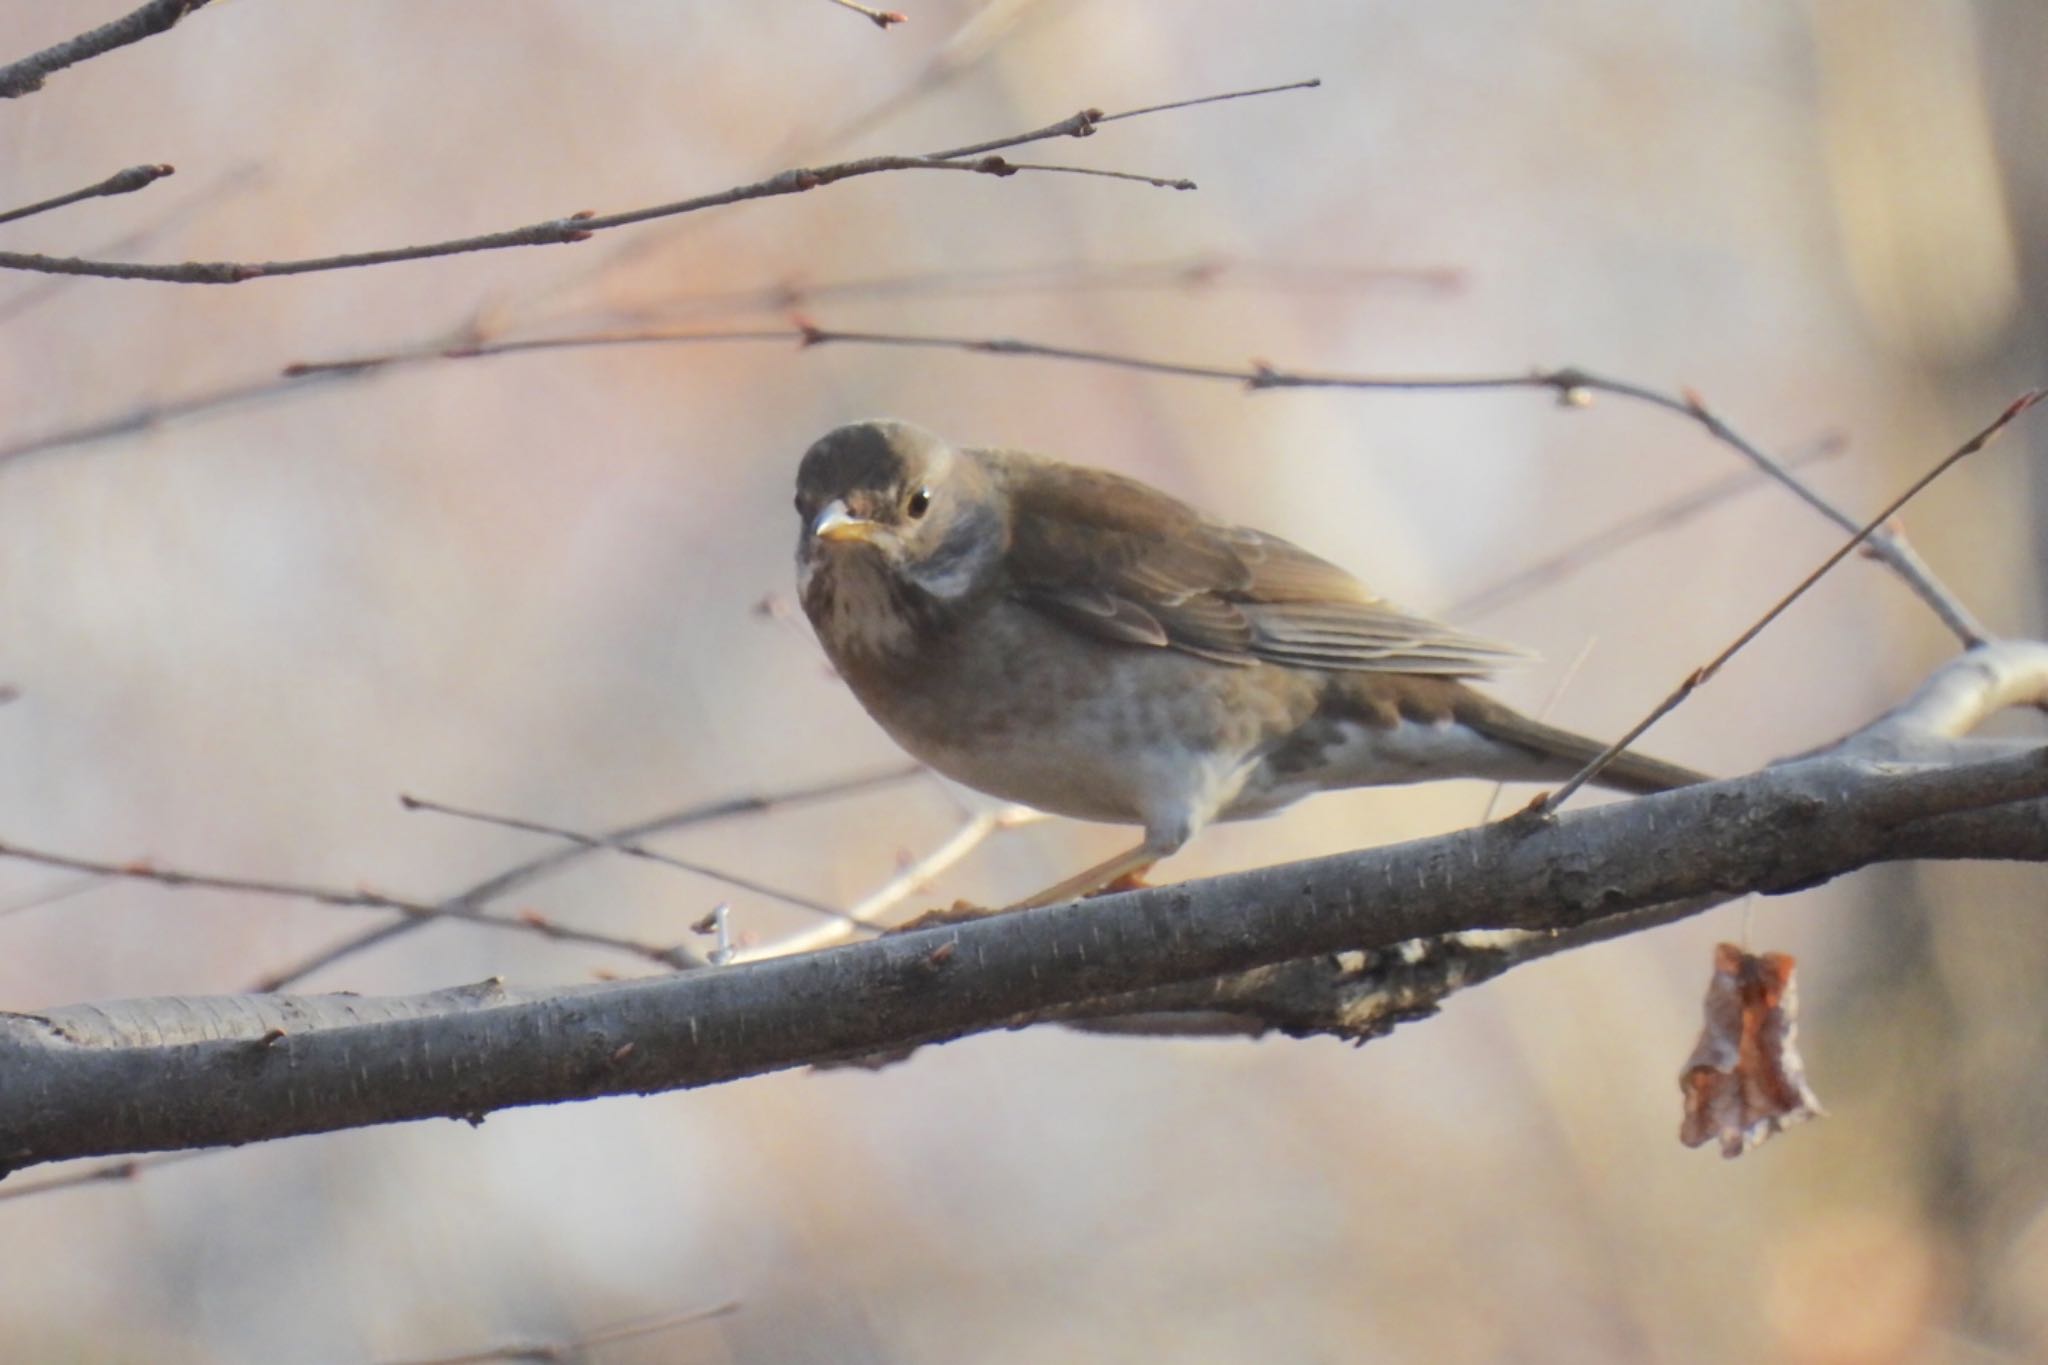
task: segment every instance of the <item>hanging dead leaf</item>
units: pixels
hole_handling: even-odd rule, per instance
[[[1715,969],[1703,1003],[1703,1032],[1680,1077],[1685,1104],[1680,1139],[1690,1147],[1718,1138],[1724,1158],[1739,1156],[1786,1128],[1823,1113],[1806,1080],[1796,1044],[1797,1007],[1794,958],[1785,954],[1754,955],[1726,942],[1715,949]]]

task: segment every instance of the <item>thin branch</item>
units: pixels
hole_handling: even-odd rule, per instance
[[[1101,117],[1097,122],[1111,122],[1163,112],[1180,110],[1210,104],[1263,95],[1320,88],[1321,78],[1309,78],[1294,82],[1209,96],[1198,97],[1175,102],[1150,106]]]
[[[284,372],[287,377],[362,373],[365,369],[437,359],[462,359],[564,348],[796,340],[806,347],[833,344],[945,350],[1081,362],[1155,375],[1237,383],[1251,390],[1334,388],[1371,391],[1465,392],[1528,389],[1550,390],[1569,406],[1583,406],[1590,392],[1603,392],[1685,415],[1846,531],[1858,532],[1862,525],[1817,492],[1780,460],[1745,438],[1703,405],[1696,395],[1672,395],[1626,381],[1608,379],[1574,367],[1509,374],[1462,376],[1351,376],[1284,371],[1262,362],[1243,368],[1162,361],[1110,352],[1001,338],[826,329],[802,320],[794,330],[719,331],[676,329],[602,332],[292,364]],[[1991,636],[1893,528],[1881,527],[1867,535],[1867,544],[1939,617],[1967,647],[1985,642]]]
[[[760,310],[783,312],[807,302],[822,299],[941,295],[974,297],[1005,293],[1118,289],[1189,289],[1241,282],[1256,288],[1320,292],[1394,282],[1432,289],[1457,288],[1463,277],[1450,268],[1348,268],[1241,260],[1222,255],[1109,264],[1061,263],[996,270],[918,272],[812,285],[787,283],[681,297],[669,309],[700,317]],[[153,430],[187,419],[296,395],[304,378],[361,379],[390,364],[534,349],[698,341],[794,341],[801,335],[784,330],[710,333],[623,331],[504,344],[490,353],[477,349],[490,339],[472,322],[428,340],[357,361],[313,362],[290,367],[285,372],[164,402],[145,403],[116,416],[0,444],[0,463]],[[75,277],[44,277],[40,285],[0,305],[0,321]],[[639,325],[648,314],[638,310],[625,319]]]
[[[237,284],[256,279],[348,269],[518,247],[570,244],[609,230],[754,200],[797,194],[852,179],[889,172],[936,170],[1007,177],[1022,171],[1107,175],[1175,189],[1193,188],[1191,182],[1070,167],[1014,163],[989,152],[1058,137],[1086,137],[1101,124],[1210,102],[1300,88],[1305,84],[1239,92],[1106,115],[1092,108],[1032,131],[942,153],[918,156],[884,155],[783,172],[760,181],[693,198],[606,215],[585,211],[504,231],[388,249],[273,262],[193,262],[158,264],[92,260],[16,252],[0,252],[0,268],[103,278],[189,284]]]
[[[12,222],[89,199],[127,194],[138,191],[175,172],[169,164],[146,164],[127,168],[93,185],[56,197],[0,213],[0,224]]]
[[[1093,108],[1084,110],[1068,118],[1027,133],[930,153],[930,158],[949,161],[978,156],[1053,137],[1090,137],[1102,124],[1208,104],[1316,88],[1321,84],[1319,77],[1301,81],[1200,97],[1109,114]]]
[[[680,808],[616,828],[606,838],[631,841],[687,826],[832,800],[919,777],[925,769],[913,763],[853,777],[777,791],[746,795]],[[450,918],[461,918],[515,889],[589,856],[594,850],[579,844],[530,858],[484,879],[441,901],[437,907]],[[266,976],[251,988],[260,992],[282,990],[333,964],[416,931],[433,921],[410,917],[349,938]]]
[[[0,98],[15,98],[41,89],[47,75],[168,30],[191,13],[207,4],[210,0],[152,0],[127,15],[0,68]]]
[[[682,946],[669,947],[567,926],[533,913],[505,916],[406,899],[367,889],[348,890],[276,880],[236,877],[159,867],[147,862],[118,863],[61,854],[0,841],[0,857],[103,877],[147,882],[173,889],[196,889],[294,899],[331,907],[394,911],[417,923],[451,919],[632,954],[667,967],[701,966],[703,960]]]
[[[788,904],[833,919],[846,920],[846,912],[818,900],[657,850],[631,840],[602,835],[590,835],[541,822],[458,807],[424,798],[401,794],[400,803],[407,811],[420,811],[563,840],[592,851],[609,851],[663,865]]]
[[[502,1361],[563,1362],[582,1360],[586,1352],[599,1347],[669,1332],[737,1312],[739,1301],[728,1301],[714,1306],[614,1324],[566,1341],[512,1343],[473,1352],[400,1362],[395,1365],[482,1365]]]
[[[1643,719],[1594,758],[1554,792],[1547,794],[1530,808],[1532,812],[1551,813],[1656,724],[1720,671],[1737,653],[1755,639],[1826,574],[1896,516],[1903,507],[1954,465],[1985,447],[2016,418],[2048,396],[2048,390],[2032,390],[2012,402],[1998,417],[1929,469],[1823,561],[1800,582],[1705,665],[1691,673]]]
[[[905,335],[833,331],[807,326],[805,340],[812,345],[847,342],[950,349],[1087,362],[1170,376],[1239,382],[1254,391],[1291,388],[1458,392],[1529,388],[1552,390],[1566,404],[1582,406],[1588,393],[1605,392],[1687,416],[1843,529],[1856,532],[1860,524],[1797,477],[1784,463],[1738,433],[1693,394],[1673,395],[1630,382],[1609,379],[1575,367],[1510,375],[1474,376],[1356,376],[1291,372],[1260,363],[1245,369],[1164,362],[1080,348],[1057,347],[1003,338],[921,337]],[[1868,536],[1872,549],[1920,595],[1967,647],[1985,642],[1990,634],[1939,581],[1897,533],[1884,527]]]
[[[856,0],[832,0],[832,2],[867,18],[879,28],[886,30],[892,25],[908,22],[908,17],[900,12],[879,10],[860,3]]]
[[[607,229],[751,200],[795,194],[844,180],[880,173],[911,170],[947,170],[1001,176],[1013,175],[1017,168],[997,156],[973,162],[916,157],[884,156],[813,169],[788,171],[764,181],[689,200],[601,217],[589,210],[508,230],[394,248],[272,262],[191,262],[160,264],[93,260],[0,250],[0,268],[40,273],[181,284],[232,285],[259,279],[318,273],[520,247],[574,244]]]

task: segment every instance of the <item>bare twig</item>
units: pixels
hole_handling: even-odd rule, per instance
[[[908,22],[908,16],[896,11],[886,11],[870,7],[855,0],[832,0],[832,2],[867,18],[879,28],[887,30],[891,25]]]
[[[1646,716],[1555,791],[1531,807],[1532,812],[1549,813],[1603,770],[1610,762],[1715,675],[1737,653],[1743,649],[1826,574],[1887,523],[1916,496],[1959,461],[1983,449],[2012,421],[2048,396],[2048,390],[2032,390],[2012,402],[1998,417],[1927,471],[1837,549],[1709,662],[1693,672]]]
[[[1160,104],[1110,114],[1091,108],[1031,132],[927,154],[930,158],[952,162],[1054,137],[1089,137],[1103,124],[1208,104],[1316,88],[1322,83],[1318,77],[1274,86],[1248,89]]]
[[[257,279],[317,273],[521,247],[573,244],[609,229],[746,201],[800,193],[844,180],[888,172],[915,170],[948,170],[1008,177],[1023,168],[996,156],[961,162],[926,157],[882,156],[817,168],[788,171],[766,180],[690,200],[602,216],[589,210],[508,230],[394,248],[272,262],[191,262],[160,264],[92,260],[21,252],[0,252],[0,269],[177,284],[230,285]]]
[[[628,824],[607,832],[610,839],[633,840],[692,825],[834,799],[915,778],[925,770],[913,763],[863,775],[779,791],[745,795],[686,807]],[[443,900],[437,908],[447,911],[450,918],[458,918],[523,885],[590,855],[594,850],[578,844],[531,858],[490,876]],[[251,988],[257,991],[279,991],[341,960],[408,934],[432,921],[409,917],[349,938],[266,976]]]
[[[148,882],[174,889],[204,889],[236,894],[265,895],[335,907],[396,911],[415,923],[452,919],[633,954],[668,967],[703,965],[702,960],[685,948],[663,946],[558,924],[537,914],[505,916],[406,899],[367,889],[348,890],[275,880],[225,876],[157,866],[148,862],[118,863],[66,855],[0,841],[0,857],[100,876]]]
[[[150,0],[136,10],[120,18],[14,62],[0,66],[0,98],[15,98],[41,89],[47,75],[168,30],[191,13],[204,6],[210,0]]]
[[[1176,189],[1192,188],[1191,182],[1074,167],[1010,162],[992,152],[1056,137],[1087,137],[1104,123],[1206,103],[1305,87],[1308,83],[1224,94],[1112,114],[1090,109],[1032,131],[931,155],[884,155],[789,171],[712,194],[606,215],[585,211],[499,232],[380,250],[274,262],[193,262],[158,264],[92,260],[16,252],[0,252],[0,268],[103,278],[189,284],[235,284],[257,279],[357,268],[485,251],[580,242],[600,232],[743,202],[801,193],[839,182],[882,173],[924,170],[952,171],[1005,177],[1024,171],[1102,175]]]
[[[730,873],[656,850],[631,840],[601,835],[590,835],[541,822],[458,807],[428,799],[401,794],[400,801],[406,810],[432,813],[518,831],[560,839],[592,851],[609,851],[663,865],[754,893],[834,919],[846,919],[846,911],[807,896],[777,888],[739,874]]]
[[[664,1333],[733,1313],[741,1306],[736,1300],[714,1306],[614,1324],[568,1340],[540,1342],[511,1343],[472,1352],[399,1362],[394,1365],[482,1365],[502,1361],[556,1362],[578,1361],[594,1348]]]
[[[590,333],[430,350],[405,351],[288,366],[287,377],[360,372],[367,368],[441,358],[471,358],[559,348],[795,340],[808,347],[832,344],[946,350],[1082,362],[1164,376],[1239,383],[1251,390],[1334,388],[1373,391],[1465,392],[1522,389],[1547,389],[1575,407],[1591,392],[1603,392],[1685,415],[1843,529],[1858,532],[1860,524],[1812,488],[1787,465],[1738,433],[1692,395],[1673,395],[1630,382],[1605,378],[1577,368],[1472,376],[1378,376],[1314,374],[1281,370],[1262,362],[1243,368],[1155,360],[1116,353],[1003,338],[826,329],[801,320],[793,331],[654,329]],[[1882,526],[1866,535],[1871,549],[1928,605],[1967,647],[1986,641],[1989,633],[1932,572],[1894,529]]]
[[[174,173],[174,168],[166,164],[146,164],[127,168],[93,185],[59,196],[0,213],[0,224],[12,222],[92,198],[122,195],[140,190]]]

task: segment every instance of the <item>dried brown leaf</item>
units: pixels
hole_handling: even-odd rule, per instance
[[[1716,947],[1714,972],[1703,1003],[1704,1022],[1700,1038],[1680,1077],[1685,1109],[1679,1138],[1690,1147],[1718,1138],[1724,1158],[1739,1156],[1786,1128],[1823,1112],[1806,1079],[1796,1044],[1797,1005],[1794,957],[1777,953],[1755,955],[1726,942]]]

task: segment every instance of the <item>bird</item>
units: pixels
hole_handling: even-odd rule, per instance
[[[1138,479],[1020,451],[956,446],[911,422],[889,419],[844,424],[816,440],[802,457],[796,477],[799,600],[831,664],[869,714],[903,749],[940,774],[983,793],[1061,816],[1142,827],[1142,842],[1017,904],[1040,907],[1131,884],[1213,822],[1266,816],[1320,791],[1457,778],[1563,781],[1607,746],[1521,714],[1469,684],[1530,656],[1398,608],[1341,568],[1267,532],[1214,519]],[[1699,772],[1625,751],[1597,774],[1598,785],[1644,795],[1708,780]]]

